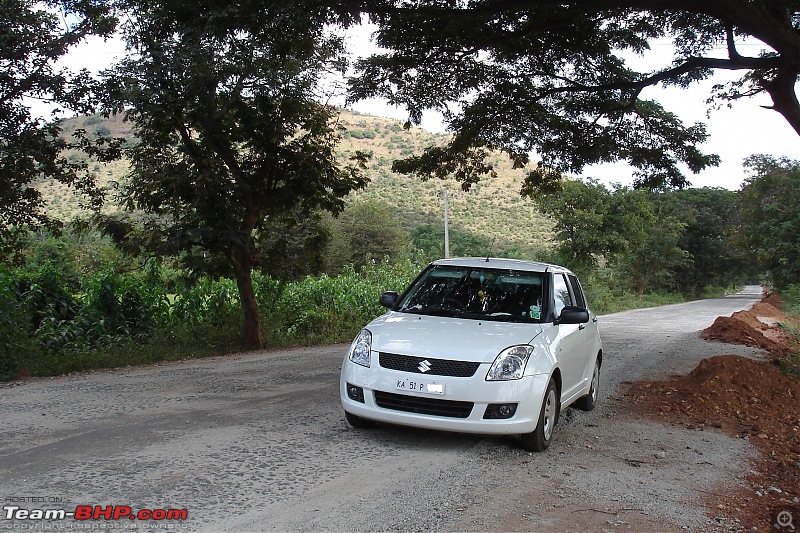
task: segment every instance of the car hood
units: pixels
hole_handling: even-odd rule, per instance
[[[367,327],[372,333],[372,350],[382,352],[421,357],[491,363],[502,350],[510,346],[530,343],[532,339],[542,332],[542,325],[534,323],[518,323],[443,317],[395,312],[389,312],[372,321]]]

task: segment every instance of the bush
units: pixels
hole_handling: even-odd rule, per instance
[[[259,301],[263,313],[262,334],[270,345],[309,344],[349,340],[370,320],[385,311],[378,302],[380,293],[389,290],[402,290],[416,275],[422,267],[422,262],[414,258],[393,264],[387,261],[368,260],[359,273],[351,266],[346,267],[338,276],[309,277],[299,282],[285,285],[277,298],[273,298],[268,302]]]
[[[0,323],[0,382],[16,378],[22,369],[22,361],[30,350],[30,335],[28,318],[29,314],[24,301],[20,292],[20,284],[13,274],[5,267],[0,264],[0,315],[2,319]]]

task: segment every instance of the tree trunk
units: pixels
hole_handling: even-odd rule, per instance
[[[235,266],[235,274],[240,298],[240,302],[242,313],[242,323],[240,335],[240,349],[244,351],[260,350],[263,346],[260,328],[260,315],[254,291],[250,266],[240,265]]]
[[[639,299],[643,298],[643,296],[648,285],[651,274],[652,271],[650,267],[646,267],[643,275],[639,278],[638,283],[638,291],[637,289]]]
[[[800,107],[795,90],[797,79],[797,72],[786,70],[781,72],[769,83],[765,87],[773,101],[773,109],[780,113],[788,122],[796,132],[800,135]]]

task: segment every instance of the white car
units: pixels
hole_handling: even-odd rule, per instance
[[[521,434],[524,449],[543,452],[549,445],[561,410],[572,404],[587,411],[593,409],[597,400],[602,351],[596,316],[588,309],[583,291],[575,275],[566,268],[549,264],[508,259],[464,258],[440,260],[429,265],[401,296],[394,292],[382,293],[380,301],[389,311],[369,323],[356,337],[343,360],[340,381],[340,396],[347,420],[353,427],[367,427],[374,421],[447,431],[485,434]]]

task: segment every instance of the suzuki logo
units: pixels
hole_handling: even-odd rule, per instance
[[[418,370],[422,373],[428,372],[431,368],[431,363],[427,360],[423,360],[423,361],[419,363]]]

